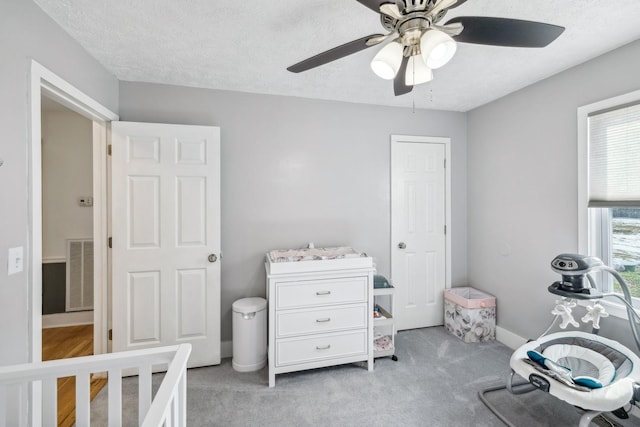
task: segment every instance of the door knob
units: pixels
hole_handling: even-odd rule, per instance
[[[210,254],[208,257],[208,261],[212,263],[216,262],[217,260],[217,256],[214,254]]]
[[[398,248],[403,249],[407,248],[406,247],[406,244],[403,242],[401,242],[398,244]]]

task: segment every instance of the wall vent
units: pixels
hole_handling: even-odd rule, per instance
[[[94,288],[93,277],[94,248],[92,239],[79,239],[77,240],[67,240],[66,273],[66,311],[80,311],[93,309],[93,292]]]

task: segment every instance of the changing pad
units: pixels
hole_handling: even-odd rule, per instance
[[[287,262],[294,262],[312,260],[327,260],[351,258],[367,257],[366,253],[356,251],[350,247],[331,247],[327,248],[309,248],[299,249],[273,250],[268,253],[270,261],[274,263]]]

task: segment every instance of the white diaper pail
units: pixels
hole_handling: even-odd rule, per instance
[[[232,304],[232,335],[233,356],[232,363],[233,369],[239,372],[248,372],[258,370],[265,366],[267,359],[267,332],[266,309],[267,301],[263,298],[254,297],[239,299]]]

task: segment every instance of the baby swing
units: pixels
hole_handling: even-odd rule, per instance
[[[506,389],[515,394],[521,394],[540,389],[560,399],[585,411],[580,420],[579,427],[586,427],[603,412],[611,412],[623,419],[629,417],[624,405],[640,403],[640,359],[629,349],[616,341],[598,336],[600,318],[609,316],[597,300],[606,297],[616,297],[623,301],[626,306],[633,337],[640,350],[640,339],[636,319],[640,320],[640,316],[632,306],[632,298],[627,285],[617,271],[604,265],[598,258],[572,254],[561,254],[551,262],[552,269],[562,275],[562,280],[549,286],[548,291],[562,297],[552,312],[555,316],[549,328],[536,340],[528,342],[515,351],[510,360],[511,373],[505,386],[493,387],[479,392],[480,400],[508,426],[513,426],[485,397],[486,393]],[[576,300],[595,300],[587,308],[587,314],[580,320],[593,323],[593,333],[574,331],[559,332],[546,335],[561,317],[560,329],[565,329],[568,325],[579,326],[572,316],[572,308],[576,306]],[[604,294],[597,290],[593,279],[588,273],[594,271],[604,271],[612,274],[621,286],[624,297],[617,294]],[[514,383],[515,373],[529,382]]]

